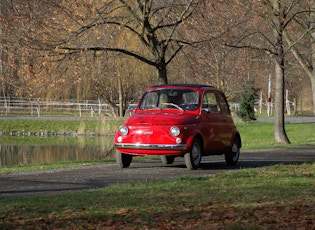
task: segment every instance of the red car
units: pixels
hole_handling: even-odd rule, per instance
[[[176,157],[184,157],[185,162],[187,169],[196,169],[200,164],[202,156],[225,154],[225,160],[228,165],[235,165],[238,161],[242,144],[240,135],[233,121],[226,98],[223,92],[213,87],[205,85],[181,84],[173,84],[171,85],[159,85],[148,88],[144,93],[132,116],[120,127],[115,136],[114,140],[116,151],[116,162],[120,168],[129,167],[132,161],[132,156],[159,155],[164,164],[172,164]]]

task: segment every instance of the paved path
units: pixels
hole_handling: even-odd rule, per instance
[[[315,123],[315,117],[300,117],[296,116],[298,117],[285,117],[285,123]],[[272,117],[259,117],[258,116],[257,121],[268,122],[274,122],[274,118]]]
[[[132,183],[157,179],[174,179],[183,176],[212,176],[219,172],[239,170],[245,168],[254,168],[273,165],[281,163],[286,164],[299,164],[305,162],[315,162],[315,146],[295,149],[285,149],[258,151],[250,151],[242,152],[238,164],[234,167],[230,167],[226,166],[223,156],[215,156],[203,157],[201,167],[197,170],[187,170],[182,158],[176,158],[174,164],[169,166],[164,166],[159,159],[155,159],[146,161],[134,161],[128,169],[118,169],[116,164],[106,164],[51,170],[45,170],[32,172],[0,175],[0,200],[10,197],[45,195],[51,195],[55,194],[94,188],[100,188],[121,183]]]

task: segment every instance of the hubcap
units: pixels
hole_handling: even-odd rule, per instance
[[[200,154],[200,148],[198,144],[196,142],[193,146],[191,154],[192,155],[192,159],[195,165],[198,165],[199,164],[201,155]]]
[[[239,155],[239,151],[238,147],[236,143],[234,143],[232,147],[232,149],[233,161],[236,161],[237,160]]]

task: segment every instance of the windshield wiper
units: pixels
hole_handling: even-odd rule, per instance
[[[172,103],[161,103],[161,105],[169,105],[174,107],[182,111],[184,111],[183,108],[182,108],[176,104]],[[161,109],[163,109],[162,107]]]

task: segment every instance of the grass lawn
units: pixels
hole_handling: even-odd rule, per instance
[[[235,123],[241,135],[243,144],[242,150],[264,149],[279,148],[297,147],[311,145],[315,145],[315,135],[313,134],[315,129],[315,124],[295,124],[291,123],[289,124],[285,124],[286,133],[291,143],[290,145],[276,143],[274,140],[274,134],[273,123],[265,122],[255,122],[251,123]]]
[[[59,135],[74,132],[80,135],[90,132],[94,133],[98,135],[104,135],[113,134],[124,120],[119,119],[115,119],[107,120],[103,119],[87,120],[65,120],[59,119],[61,120],[1,120],[0,125],[0,131],[5,133],[9,133],[14,132],[19,133],[19,132],[36,134],[41,132],[44,133],[50,132],[51,133],[55,133]]]

